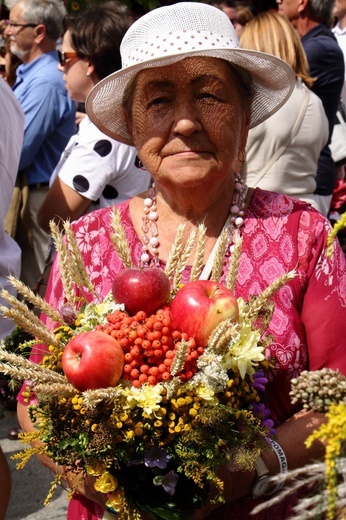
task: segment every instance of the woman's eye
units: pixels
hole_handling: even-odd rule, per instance
[[[151,99],[148,104],[148,107],[160,105],[164,104],[169,102],[169,99],[166,97],[162,96],[158,96],[156,97]]]

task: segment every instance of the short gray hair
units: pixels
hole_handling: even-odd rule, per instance
[[[334,7],[335,0],[310,0],[310,6],[311,12],[316,20],[320,22],[324,22],[329,23],[332,17],[332,11]]]
[[[48,38],[57,41],[62,33],[62,21],[66,13],[66,9],[62,0],[6,0],[6,5],[8,9],[12,9],[16,5],[20,4],[23,10],[22,12],[25,23],[41,24],[45,25]]]

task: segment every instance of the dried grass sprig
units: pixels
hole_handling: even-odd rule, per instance
[[[202,271],[203,267],[204,254],[205,250],[206,236],[206,227],[203,223],[198,226],[198,237],[197,241],[196,252],[194,262],[191,270],[190,281],[194,281],[198,279]]]
[[[24,299],[42,312],[51,319],[52,322],[57,322],[63,325],[65,324],[60,314],[44,300],[41,296],[34,292],[26,285],[15,277],[11,275],[7,277],[12,286],[16,289],[18,293],[24,297]]]
[[[113,401],[121,396],[121,392],[116,388],[109,388],[103,389],[87,390],[83,392],[83,404],[88,408],[92,408],[102,401]]]
[[[296,275],[296,271],[290,271],[290,272],[283,274],[267,287],[261,294],[256,297],[252,298],[249,303],[246,317],[249,321],[253,323],[257,318],[261,310],[266,304],[271,297],[282,287],[289,281],[293,279]]]
[[[177,229],[176,235],[169,254],[165,268],[165,272],[170,280],[173,276],[174,272],[179,261],[180,256],[182,252],[183,246],[183,238],[186,228],[186,224],[180,224]]]
[[[195,244],[198,232],[198,227],[192,230],[187,239],[185,245],[179,258],[177,263],[175,272],[173,280],[172,289],[175,293],[179,288],[182,279],[182,275],[192,251]]]
[[[229,238],[228,229],[223,229],[218,239],[217,248],[215,256],[211,275],[210,280],[218,282],[221,276],[223,268],[225,257],[226,249],[228,244]]]
[[[55,346],[60,346],[61,344],[54,333],[49,330],[35,314],[33,311],[28,308],[26,304],[20,301],[6,290],[2,290],[0,294],[4,300],[8,302],[11,308],[4,306],[0,306],[0,312],[6,317],[13,320],[17,326],[21,328],[44,343],[51,344]]]
[[[18,380],[29,380],[33,387],[37,384],[50,383],[48,384],[59,383],[65,384],[68,380],[63,375],[56,373],[21,356],[12,353],[5,349],[0,348],[0,371],[5,374],[7,374]]]
[[[234,246],[232,254],[229,263],[226,276],[226,286],[229,290],[234,291],[237,279],[240,261],[241,252],[242,246],[242,238],[238,235],[234,241]]]
[[[60,269],[60,276],[63,288],[64,295],[65,297],[75,310],[77,310],[78,304],[78,300],[76,295],[74,291],[74,284],[71,273],[70,269],[69,260],[69,254],[67,246],[63,239],[63,236],[59,228],[53,220],[50,223],[50,227],[51,235],[53,239],[58,256]]]
[[[127,269],[133,267],[131,256],[131,251],[121,219],[120,213],[117,208],[113,207],[111,215],[111,224],[113,232],[110,235],[111,240],[119,257]]]
[[[66,236],[70,257],[69,256],[73,280],[76,285],[81,288],[83,287],[87,289],[93,295],[97,296],[95,289],[87,273],[85,265],[82,258],[80,250],[78,246],[76,238],[72,230],[70,221],[64,221],[64,229]]]
[[[281,473],[271,477],[272,484],[285,483],[281,490],[267,500],[263,501],[255,507],[250,513],[254,515],[270,508],[275,505],[280,503],[288,497],[294,495],[299,490],[308,485],[314,486],[320,498],[321,498],[321,490],[318,484],[322,482],[324,478],[325,464],[318,462],[319,463],[314,463],[292,470],[290,470],[286,473]],[[300,498],[300,502],[303,503],[305,499]],[[294,513],[294,519],[299,519]],[[317,518],[314,516],[310,516],[310,518]]]

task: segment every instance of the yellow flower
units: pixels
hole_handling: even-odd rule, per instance
[[[87,465],[86,468],[86,470],[89,475],[98,476],[102,475],[103,474],[105,470],[105,466],[102,462],[98,461],[96,462],[95,462],[91,465]]]
[[[115,491],[111,493],[106,503],[106,506],[112,508],[117,512],[121,511],[122,507],[123,499],[124,495],[123,494],[123,490],[120,488],[115,490]]]
[[[94,485],[95,489],[103,493],[106,493],[114,491],[117,488],[118,484],[118,480],[112,475],[107,471],[106,471],[99,477],[97,479]]]

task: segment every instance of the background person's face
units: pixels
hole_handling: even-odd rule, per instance
[[[65,86],[71,99],[78,102],[84,102],[93,85],[90,76],[87,75],[87,61],[77,57],[68,58],[64,66],[59,65],[58,69],[64,72],[63,78],[66,83]],[[76,53],[75,49],[72,47],[70,37],[70,32],[67,30],[63,37],[62,47],[63,53]]]
[[[300,3],[300,0],[275,0],[277,1],[278,9],[279,14],[285,15],[291,22],[294,26],[294,22],[299,16],[299,12],[298,7]]]
[[[16,24],[27,24],[23,17],[23,9],[20,3],[14,6],[10,11],[9,17],[10,23],[5,30],[5,34],[9,37],[10,43],[10,48],[13,54],[14,54],[24,61],[26,57],[30,52],[34,44],[35,34],[35,27],[16,26],[12,26],[11,23]]]

